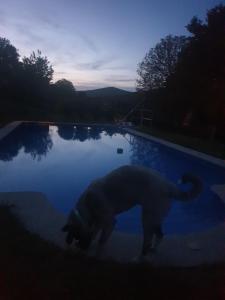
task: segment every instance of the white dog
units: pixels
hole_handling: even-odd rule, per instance
[[[141,205],[142,209],[142,215],[143,231],[144,237],[142,251],[143,256],[147,255],[156,249],[163,236],[161,225],[171,206],[173,199],[184,201],[190,200],[196,197],[202,190],[202,183],[198,178],[189,174],[182,175],[182,183],[191,182],[193,185],[190,191],[186,192],[179,190],[176,185],[162,177],[159,173],[148,168],[140,166],[123,166],[96,180],[91,183],[80,197],[74,209],[70,212],[67,224],[61,229],[67,233],[66,243],[71,244],[74,238],[77,242],[78,247],[85,250],[89,248],[91,242],[99,231],[101,232],[98,244],[100,249],[106,243],[114,228],[116,215],[127,210],[136,205]]]

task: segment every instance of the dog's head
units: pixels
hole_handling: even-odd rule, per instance
[[[91,244],[92,236],[91,232],[90,232],[73,212],[71,212],[69,216],[67,224],[62,228],[63,233],[64,232],[67,232],[66,241],[69,245],[70,244],[75,240],[76,244],[76,246],[83,250],[87,250]]]

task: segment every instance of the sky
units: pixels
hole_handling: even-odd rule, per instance
[[[9,39],[18,50],[21,57],[30,55],[32,51],[41,50],[43,55],[48,57],[54,69],[54,81],[64,78],[73,82],[76,90],[85,90],[112,86],[132,91],[136,89],[137,67],[147,52],[162,38],[169,34],[176,35],[188,35],[185,27],[194,15],[204,20],[207,10],[220,3],[225,3],[225,1],[209,0],[0,0],[0,36]]]

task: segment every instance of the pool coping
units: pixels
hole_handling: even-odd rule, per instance
[[[204,153],[187,147],[159,138],[153,136],[149,134],[143,133],[137,130],[125,127],[124,129],[129,133],[146,139],[156,142],[184,153],[187,154],[191,155],[198,158],[214,164],[221,167],[225,168],[225,161],[221,159],[215,157]]]
[[[15,121],[13,122],[12,122],[6,125],[2,128],[0,130],[0,141],[9,134],[23,122],[24,121]]]

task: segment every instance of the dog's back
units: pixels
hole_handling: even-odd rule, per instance
[[[140,166],[122,166],[103,177],[97,180],[91,184],[89,189],[93,191],[91,192],[97,194],[102,194],[105,199],[108,203],[106,203],[113,208],[115,213],[119,213],[128,209],[135,205],[139,204],[143,205],[145,201],[146,202],[152,202],[156,201],[160,202],[160,198],[167,198],[170,194],[170,190],[175,187],[172,183],[161,177],[159,173],[144,167]]]

